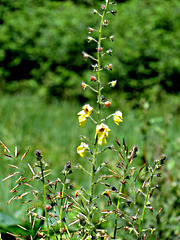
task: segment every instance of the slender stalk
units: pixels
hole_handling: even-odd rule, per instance
[[[62,221],[63,207],[63,201],[65,189],[65,184],[67,176],[66,172],[65,175],[64,181],[62,185],[61,198],[61,204],[59,217],[60,221],[60,233],[61,235],[62,225]],[[62,239],[62,235],[61,238],[59,239]]]
[[[144,204],[143,210],[140,222],[139,233],[139,238],[137,239],[142,240],[143,238],[142,233],[142,229],[144,221],[145,213],[146,208],[148,199],[149,198],[149,194],[150,190],[153,177],[156,170],[156,167],[155,167],[151,175],[148,185],[148,187],[145,199]]]
[[[101,60],[101,50],[100,52],[102,37],[102,30],[104,19],[109,1],[106,1],[106,3],[101,19],[99,30],[98,42],[97,53],[97,63],[98,65],[97,70],[98,80],[97,84],[98,102],[98,110],[97,112],[98,116],[97,125],[99,125],[101,121],[101,104],[102,106],[101,99]],[[91,176],[90,195],[89,204],[89,221],[92,222],[92,219],[93,209],[91,209],[93,201],[94,195],[94,182],[96,167],[97,153],[98,149],[98,145],[97,136],[96,138],[94,148],[93,159],[92,163]]]
[[[116,207],[118,212],[119,206],[120,208],[121,199],[121,195],[123,188],[123,186],[125,185],[121,184],[119,192],[118,201],[117,206]],[[116,237],[117,229],[117,225],[118,213],[116,213],[115,217],[114,230],[113,239],[117,238]],[[125,178],[129,163],[129,160],[127,163],[126,169],[124,169],[123,178],[124,179]]]
[[[43,203],[45,212],[45,216],[47,228],[47,239],[50,240],[49,228],[48,215],[46,207],[47,204],[46,199],[46,188],[45,183],[44,172],[42,160],[40,158],[40,165],[42,177],[43,187]]]

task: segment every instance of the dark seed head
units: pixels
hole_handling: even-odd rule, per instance
[[[65,165],[65,168],[66,170],[71,168],[71,162],[69,161],[67,161]]]
[[[35,149],[35,155],[37,159],[37,160],[41,160],[42,158],[42,154],[41,150],[37,149],[36,151]]]

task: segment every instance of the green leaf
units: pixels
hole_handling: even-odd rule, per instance
[[[6,214],[7,213],[0,212],[0,228],[6,228],[10,226],[14,226],[20,223],[19,222],[17,219],[16,219]]]

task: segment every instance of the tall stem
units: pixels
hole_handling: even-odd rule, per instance
[[[43,201],[45,213],[45,216],[47,228],[47,239],[50,240],[49,228],[48,215],[46,207],[47,204],[46,199],[46,189],[45,185],[44,172],[42,161],[40,158],[40,165],[42,177],[43,187]]]
[[[117,211],[119,209],[121,200],[121,195],[123,188],[123,184],[121,184],[119,192],[118,200],[117,207],[116,205]],[[113,239],[117,238],[116,237],[117,229],[117,225],[118,213],[116,213],[114,227],[114,232]],[[123,180],[125,178],[129,163],[129,160],[126,167],[126,170],[124,170],[123,176]]]
[[[140,222],[139,233],[139,240],[142,240],[143,238],[142,233],[142,229],[144,221],[145,213],[146,208],[148,199],[149,198],[149,194],[150,190],[153,177],[156,170],[156,166],[151,174],[150,181],[149,179],[148,187],[145,199],[144,204],[143,210]]]
[[[99,125],[101,121],[101,104],[102,106],[101,97],[101,59],[101,51],[100,51],[102,39],[102,30],[104,19],[108,5],[109,1],[106,1],[106,3],[101,19],[99,30],[98,42],[97,51],[97,59],[98,59],[97,63],[98,65],[97,70],[98,80],[97,84],[98,100],[98,116],[97,125]],[[94,193],[94,180],[96,168],[97,152],[98,148],[97,147],[98,142],[97,141],[97,137],[96,137],[94,150],[93,157],[91,173],[91,185],[90,190],[89,209],[89,221],[91,222],[93,210],[91,209],[93,201]]]
[[[62,227],[62,221],[63,207],[63,201],[65,188],[65,184],[67,176],[67,174],[65,174],[65,176],[64,181],[62,185],[63,185],[62,189],[61,198],[61,204],[59,217],[60,221],[60,233],[61,235]],[[62,239],[62,234],[61,237],[60,239]]]

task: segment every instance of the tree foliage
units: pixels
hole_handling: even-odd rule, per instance
[[[91,18],[91,9],[92,1],[85,0],[81,1],[61,1],[39,0],[35,1],[31,0],[24,1],[20,0],[13,1],[9,0],[0,0],[0,13],[1,17],[0,24],[0,86],[2,90],[14,91],[19,90],[19,87],[25,87],[29,86],[33,91],[41,89],[44,94],[56,95],[61,97],[80,96],[79,81],[88,76],[88,70],[87,65],[81,54],[87,41],[84,37],[88,27],[93,27],[97,18]],[[142,1],[134,0],[128,1],[118,1],[118,15],[115,19],[113,15],[110,18],[110,30],[116,33],[113,48],[114,49],[112,63],[117,66],[113,72],[113,77],[119,81],[118,88],[132,93],[141,92],[154,86],[160,86],[170,92],[178,92],[180,88],[179,80],[180,72],[180,4],[178,0],[165,1],[149,0]],[[103,77],[109,78],[108,71]],[[88,51],[91,52],[92,47],[88,46]],[[108,43],[105,43],[105,48],[109,48]],[[98,10],[101,4],[96,3]]]

